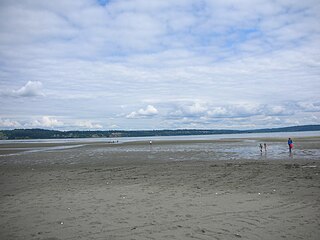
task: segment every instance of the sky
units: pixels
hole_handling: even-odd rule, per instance
[[[320,0],[292,1],[288,0],[71,0],[44,1],[40,0],[0,0],[0,129],[37,128],[64,130],[118,130],[181,129],[246,129],[267,128],[311,124],[320,124]]]

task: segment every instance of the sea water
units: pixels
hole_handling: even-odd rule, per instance
[[[213,140],[234,139],[238,139],[266,138],[270,138],[307,137],[320,137],[320,131],[300,131],[298,132],[281,132],[259,133],[249,133],[227,134],[222,134],[200,135],[191,135],[169,136],[161,136],[139,137],[129,137],[107,138],[75,138],[53,139],[33,139],[11,140],[0,140],[0,144],[15,143],[59,143],[96,142],[127,142],[146,141],[153,140],[151,141],[159,140],[163,141],[186,140]]]

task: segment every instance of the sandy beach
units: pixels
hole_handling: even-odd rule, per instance
[[[9,155],[13,153],[19,153],[31,145],[22,146],[16,151],[10,150],[10,146],[2,146],[4,155],[0,157],[0,239],[37,239],[42,240],[77,239],[241,239],[320,239],[320,181],[319,156],[307,157],[296,157],[285,159],[272,159],[255,157],[248,159],[233,157],[228,160],[222,160],[212,155],[199,155],[195,151],[162,151],[160,147],[158,151],[150,150],[150,154],[137,150],[142,143],[127,143],[125,150],[120,153],[104,143],[93,143],[83,146],[79,144],[75,147],[57,151],[37,151],[26,154]],[[319,149],[319,138],[303,139],[299,144],[305,149]],[[269,140],[272,151],[273,140]],[[174,142],[179,146],[184,143]]]

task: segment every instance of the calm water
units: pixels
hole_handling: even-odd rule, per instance
[[[287,132],[265,133],[259,133],[237,134],[226,134],[204,135],[199,135],[177,136],[164,136],[142,137],[134,137],[112,138],[83,138],[61,139],[43,139],[21,140],[0,140],[0,144],[7,144],[8,142],[17,143],[71,143],[82,142],[80,143],[87,142],[106,142],[119,141],[120,143],[127,142],[157,140],[165,141],[166,140],[210,140],[231,139],[235,139],[242,138],[240,139],[255,138],[277,138],[300,137],[305,137],[320,136],[320,131],[308,131],[304,132]]]
[[[57,146],[51,147],[24,147],[24,151],[12,154],[4,154],[0,155],[0,164],[14,163],[18,163],[22,162],[27,163],[72,164],[83,162],[103,162],[111,160],[164,160],[175,161],[198,160],[211,160],[264,159],[272,160],[283,159],[292,159],[320,160],[320,154],[319,143],[317,139],[310,141],[295,141],[296,137],[305,137],[320,136],[320,131],[315,132],[270,133],[254,134],[239,134],[217,135],[185,136],[155,137],[104,139],[68,139],[46,140],[30,140],[8,141],[1,141],[2,149],[5,149],[5,143],[15,143],[13,148],[18,149],[20,144],[37,143],[56,143]],[[260,142],[254,138],[281,138],[280,140],[270,142],[266,139],[267,146],[267,150],[260,153],[259,144],[265,142]],[[289,155],[286,139],[288,137],[292,137],[295,144],[293,153]],[[192,142],[192,140],[220,140],[229,140],[227,141],[201,142]],[[191,140],[178,143],[163,142],[167,140]],[[111,142],[115,142],[106,145],[90,144],[92,142]],[[135,142],[143,142],[139,144],[124,144],[127,142]],[[148,143],[152,139],[152,146]],[[65,145],[65,143],[72,143],[72,145]]]

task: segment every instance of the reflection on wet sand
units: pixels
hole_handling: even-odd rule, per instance
[[[112,142],[83,142],[61,143],[32,143],[20,142],[16,143],[0,144],[0,163],[4,161],[8,162],[12,161],[17,162],[39,162],[54,163],[58,160],[61,163],[76,163],[80,161],[87,161],[86,157],[92,161],[97,162],[101,161],[131,159],[144,159],[148,160],[152,159],[171,160],[175,161],[194,160],[208,161],[215,160],[257,159],[276,160],[291,159],[294,157],[301,159],[317,159],[320,155],[320,138],[313,137],[297,139],[295,149],[288,153],[286,143],[281,139],[263,139],[268,145],[268,151],[258,148],[261,139],[235,139],[213,140],[196,140],[154,141],[150,145],[150,141]]]

